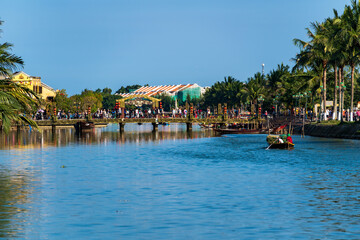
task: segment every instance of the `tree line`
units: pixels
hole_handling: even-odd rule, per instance
[[[294,59],[296,61],[294,68],[299,69],[309,69],[317,73],[317,76],[321,77],[320,86],[320,91],[322,95],[321,104],[323,113],[326,107],[326,102],[329,97],[333,99],[333,112],[337,113],[337,104],[341,110],[347,105],[351,111],[351,121],[353,118],[354,98],[359,100],[358,93],[357,68],[360,62],[360,5],[356,0],[352,0],[350,5],[346,5],[341,16],[334,8],[333,16],[326,19],[322,22],[315,22],[311,23],[309,28],[307,28],[308,41],[298,39],[294,39],[294,44],[300,47],[301,50]],[[344,91],[350,95],[350,104],[348,101],[344,102],[340,97]],[[329,87],[333,87],[332,96],[329,96]],[[345,76],[350,74],[350,80]],[[337,118],[336,113],[333,118]],[[327,76],[330,72],[330,78]],[[348,87],[350,90],[346,90]]]
[[[349,120],[353,121],[353,111],[356,106],[355,100],[360,100],[359,73],[357,68],[360,62],[360,5],[358,1],[352,0],[350,5],[346,5],[341,16],[334,8],[332,17],[328,17],[322,22],[310,22],[310,27],[306,28],[308,40],[294,39],[294,44],[299,47],[299,53],[293,58],[294,68],[281,64],[264,77],[261,73],[257,73],[245,83],[241,82],[229,77],[222,82],[215,83],[205,94],[204,99],[205,105],[212,105],[218,102],[225,102],[231,105],[255,105],[263,97],[265,110],[271,110],[276,104],[289,109],[308,102],[311,109],[316,103],[320,103],[322,112],[326,112],[327,101],[332,100],[333,120],[338,118],[337,112],[349,108],[351,115]]]
[[[179,107],[191,102],[199,109],[215,108],[220,103],[227,103],[228,107],[239,108],[249,110],[253,113],[257,111],[257,106],[261,105],[263,110],[273,111],[275,106],[284,109],[292,109],[297,106],[299,107],[307,103],[310,109],[316,104],[321,103],[322,112],[325,112],[328,100],[333,102],[333,112],[348,108],[354,109],[356,101],[360,99],[359,74],[358,68],[360,61],[360,3],[356,0],[351,0],[351,4],[345,6],[343,13],[339,14],[335,9],[332,16],[321,22],[313,22],[306,28],[308,39],[304,40],[294,38],[293,43],[299,47],[299,52],[292,60],[295,66],[280,64],[266,75],[260,72],[256,73],[246,81],[241,81],[229,76],[222,81],[217,82],[207,89],[204,95],[199,98],[193,98],[187,97],[186,101],[176,103]],[[13,46],[10,42],[0,43],[0,116],[1,128],[8,131],[13,122],[28,124],[36,127],[35,123],[29,118],[39,107],[45,104],[33,91],[10,81],[12,75],[15,70],[22,68],[24,63],[22,58],[11,53]],[[65,111],[85,111],[89,105],[94,112],[99,108],[114,109],[116,99],[121,98],[114,93],[127,93],[140,87],[140,85],[131,85],[122,87],[115,92],[108,88],[93,90],[85,89],[79,94],[68,96],[65,90],[58,91],[53,103],[47,103],[49,108],[54,106]],[[157,96],[162,100],[165,111],[175,107],[175,100],[165,94]],[[339,117],[334,114],[333,119]],[[351,110],[351,121],[353,116]],[[0,21],[0,26],[4,22]]]

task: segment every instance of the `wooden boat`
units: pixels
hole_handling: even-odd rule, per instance
[[[75,130],[78,131],[86,131],[91,130],[95,128],[95,126],[94,122],[88,121],[84,122],[86,121],[81,121],[77,122],[74,126],[75,126]]]
[[[288,142],[284,143],[276,143],[269,145],[269,149],[293,149],[295,145],[295,144]]]
[[[213,130],[217,132],[217,133],[224,134],[259,134],[263,131],[262,130],[256,129],[215,129]]]
[[[281,135],[268,135],[266,139],[269,145],[268,149],[293,149],[295,145],[295,144],[286,141],[286,139],[282,138]],[[281,137],[284,142],[282,144],[279,140]]]
[[[199,123],[199,126],[202,128],[207,128],[205,129],[214,128],[214,124],[211,124],[207,125],[203,123]]]

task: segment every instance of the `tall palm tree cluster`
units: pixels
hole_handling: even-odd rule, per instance
[[[281,64],[275,69],[271,70],[269,74],[265,75],[259,72],[254,74],[254,76],[249,78],[246,82],[242,82],[232,77],[227,77],[221,82],[217,82],[206,91],[201,102],[203,108],[212,107],[216,108],[219,103],[227,103],[229,108],[239,108],[245,111],[249,111],[253,114],[257,113],[257,108],[262,107],[262,111],[274,112],[280,110],[280,105],[282,109],[291,109],[296,105],[296,101],[295,97],[298,92],[309,92],[308,97],[312,97],[312,100],[316,98],[316,88],[320,87],[316,83],[316,73],[310,70],[306,72],[300,69],[295,69],[291,71],[289,66]],[[310,96],[312,92],[314,92],[314,96]],[[311,101],[309,101],[309,106],[311,106]]]
[[[39,99],[34,92],[29,89],[28,88],[15,83],[10,80],[13,72],[14,71],[23,66],[24,62],[21,58],[11,53],[12,44],[6,42],[1,44],[0,45],[0,127],[7,133],[10,129],[11,125],[16,124],[24,124],[37,127],[36,123],[29,118],[34,111],[36,111],[39,105]],[[1,20],[0,25],[3,23]]]
[[[294,44],[300,48],[299,52],[292,60],[296,63],[292,69],[286,65],[280,64],[267,75],[257,73],[245,83],[239,81],[231,77],[226,78],[224,82],[217,82],[205,93],[203,102],[204,106],[215,106],[219,103],[226,103],[231,106],[246,106],[254,113],[254,106],[258,105],[260,99],[263,104],[263,110],[276,111],[274,106],[284,109],[292,109],[307,106],[312,110],[316,104],[320,103],[321,113],[325,113],[330,99],[332,102],[332,119],[340,119],[342,115],[342,110],[347,108],[351,109],[350,121],[353,121],[354,100],[360,100],[360,89],[358,80],[359,72],[357,68],[360,62],[360,3],[356,0],[352,0],[350,5],[345,6],[343,14],[339,15],[337,11],[333,10],[334,16],[326,19],[322,22],[312,22],[307,30],[308,40],[293,39]],[[326,114],[322,114],[323,119],[326,120]]]
[[[328,72],[333,74],[332,82],[333,88],[333,119],[339,118],[337,111],[342,112],[344,105],[341,95],[346,88],[345,70],[349,68],[351,77],[350,88],[350,110],[351,114],[350,119],[353,120],[354,98],[354,90],[358,83],[355,80],[355,76],[356,68],[359,64],[360,60],[360,5],[356,0],[352,0],[350,5],[345,6],[343,14],[339,16],[338,11],[334,10],[334,16],[326,19],[322,22],[317,22],[311,23],[311,27],[306,29],[310,41],[305,41],[298,39],[294,39],[294,43],[302,49],[295,59],[296,63],[294,68],[299,69],[310,69],[320,73],[321,79],[320,85],[322,98],[321,105],[323,113],[326,109],[326,102],[329,96],[328,91]],[[326,114],[324,118],[326,121]]]

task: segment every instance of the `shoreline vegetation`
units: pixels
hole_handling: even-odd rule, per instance
[[[186,101],[175,103],[174,99],[165,94],[155,96],[161,100],[164,111],[170,111],[177,106],[183,107],[188,103],[193,103],[195,109],[205,111],[209,110],[214,111],[219,104],[227,104],[229,111],[251,112],[251,116],[264,113],[275,116],[285,114],[307,116],[320,121],[324,125],[335,125],[345,121],[360,121],[360,109],[357,109],[356,103],[360,100],[359,68],[360,60],[360,7],[358,0],[351,0],[350,5],[345,5],[344,11],[341,15],[334,8],[332,17],[328,17],[323,22],[310,22],[310,27],[306,28],[308,39],[304,40],[295,38],[293,42],[295,46],[299,47],[299,51],[293,59],[294,67],[282,63],[268,73],[258,72],[245,81],[241,81],[231,76],[226,77],[223,81],[216,82],[199,98],[192,98],[187,95]],[[85,89],[79,94],[68,96],[65,89],[58,91],[53,102],[40,102],[35,93],[13,83],[13,91],[0,86],[0,118],[3,127],[7,132],[12,122],[19,122],[37,127],[35,122],[24,116],[32,116],[41,107],[49,110],[56,109],[63,112],[85,112],[90,108],[93,113],[99,109],[115,110],[116,99],[122,98],[116,93],[128,93],[142,85],[123,86],[114,93],[110,88],[93,90]],[[22,67],[24,63],[22,59],[10,53],[13,44],[8,43],[0,44],[0,74],[9,80],[13,72]],[[127,104],[126,109],[142,108]],[[17,95],[9,96],[9,92],[16,92]],[[6,80],[1,80],[3,85]],[[0,25],[4,22],[0,21]]]

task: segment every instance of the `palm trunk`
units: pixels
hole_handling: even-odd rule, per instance
[[[323,85],[324,89],[323,94],[323,102],[324,102],[323,106],[324,120],[327,120],[326,111],[326,74],[327,74],[326,70],[327,62],[325,61],[323,61]]]
[[[343,91],[342,94],[342,101],[341,99],[342,103],[341,102],[342,105],[343,110],[344,108],[344,99],[345,91]],[[343,121],[343,112],[341,112],[342,120],[340,121]]]
[[[338,78],[338,69],[336,64],[335,63],[334,70],[335,77],[334,82],[335,80],[334,89],[334,93],[333,110],[333,119],[336,120],[337,118],[337,94]]]
[[[353,104],[354,96],[354,77],[355,65],[353,62],[351,65],[351,97],[350,114],[350,121],[353,121],[353,112],[354,102]]]
[[[344,66],[342,66],[339,68],[339,112],[338,119],[342,121],[343,104],[342,97],[342,85],[340,83],[343,82],[343,70]]]
[[[256,105],[255,101],[252,101],[251,104],[251,116],[255,116],[255,103]]]

